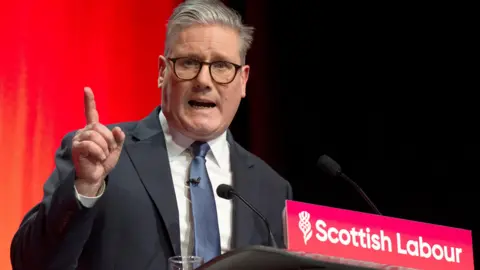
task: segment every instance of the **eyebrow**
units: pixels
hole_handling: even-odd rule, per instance
[[[210,61],[222,61],[237,62],[225,55],[220,53],[212,53]],[[205,58],[203,55],[196,53],[189,52],[191,53],[182,54],[184,53],[179,53],[180,56],[192,58],[199,60],[205,60]]]

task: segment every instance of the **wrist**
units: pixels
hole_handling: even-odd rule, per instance
[[[76,191],[81,195],[87,197],[96,197],[102,192],[104,183],[105,181],[102,179],[101,181],[95,182],[94,183],[81,179],[76,179],[74,183]]]

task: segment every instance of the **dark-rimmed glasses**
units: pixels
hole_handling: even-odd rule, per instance
[[[209,68],[209,72],[212,79],[216,82],[220,84],[227,84],[232,82],[235,78],[238,71],[242,66],[237,64],[232,63],[227,61],[221,61],[207,62],[188,57],[180,57],[176,58],[168,58],[173,64],[173,69],[175,74],[179,79],[184,80],[191,80],[196,78],[202,69],[203,65],[207,65]]]

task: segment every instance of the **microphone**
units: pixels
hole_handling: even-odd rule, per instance
[[[192,184],[193,186],[197,186],[200,183],[201,177],[196,178],[198,179],[192,178],[188,179],[186,182],[187,185]]]
[[[342,172],[340,165],[335,161],[333,159],[326,155],[322,155],[319,159],[317,163],[318,168],[319,167],[325,172],[329,175],[333,177],[339,177],[345,180],[351,184],[355,189],[363,198],[370,206],[374,211],[374,212],[379,215],[383,215],[381,213],[375,205],[369,198],[363,190],[355,182]]]
[[[269,234],[268,237],[269,241],[269,245],[275,248],[279,248],[276,242],[270,229],[270,227],[268,222],[266,218],[254,207],[239,194],[238,194],[232,186],[224,184],[220,184],[217,188],[216,192],[218,196],[224,199],[231,200],[234,196],[238,198],[254,212],[261,218],[265,225]]]

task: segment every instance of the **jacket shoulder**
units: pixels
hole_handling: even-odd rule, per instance
[[[289,182],[283,177],[264,160],[255,154],[247,150],[243,147],[237,143],[235,142],[237,148],[239,152],[243,155],[247,156],[251,163],[255,166],[258,171],[262,175],[265,180],[274,182],[274,184],[282,185],[286,185],[290,186]]]

